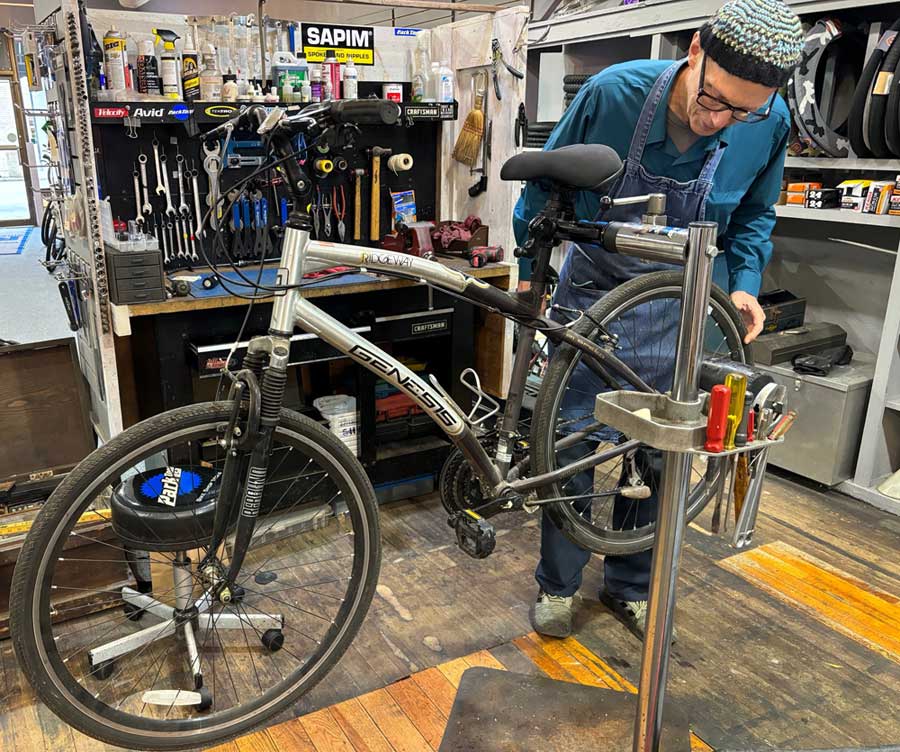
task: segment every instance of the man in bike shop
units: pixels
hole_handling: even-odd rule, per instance
[[[611,66],[587,80],[549,138],[544,149],[550,150],[572,144],[599,143],[612,147],[624,161],[625,169],[610,192],[612,199],[656,192],[666,193],[669,223],[680,227],[702,219],[718,222],[721,253],[715,263],[714,282],[728,291],[746,326],[748,343],[762,331],[765,316],[757,300],[763,271],[772,253],[771,233],[776,219],[773,207],[780,193],[790,120],[786,104],[775,91],[784,84],[803,51],[803,35],[799,19],[781,0],[734,0],[726,4],[693,35],[687,58],[681,61],[639,60]],[[541,590],[532,611],[532,624],[539,633],[559,637],[570,634],[574,599],[591,553],[568,540],[545,513],[542,522],[541,558],[535,576]],[[597,247],[571,247],[563,265],[554,302],[571,309],[587,310],[597,299],[631,277],[672,267],[608,253]],[[652,553],[651,549],[637,554],[604,558],[605,587],[599,597],[642,639]],[[581,192],[576,201],[577,216],[584,219],[640,221],[643,205],[615,207],[601,213],[598,194]],[[548,194],[539,184],[528,183],[515,209],[514,226],[519,245],[525,242],[528,222],[544,206]],[[642,462],[645,483],[656,489],[661,470],[659,453],[645,451]],[[638,525],[656,519],[656,492],[640,505]],[[579,494],[593,491],[593,471],[578,475]],[[654,321],[638,321],[638,331],[652,338]],[[615,500],[614,522],[624,500],[620,494]],[[618,350],[617,355],[628,363],[628,353]]]

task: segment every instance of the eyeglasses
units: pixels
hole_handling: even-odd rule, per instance
[[[701,65],[700,76],[700,83],[696,99],[698,104],[706,110],[714,112],[722,112],[730,110],[732,119],[740,122],[751,123],[761,122],[769,117],[775,100],[776,93],[773,93],[765,110],[750,111],[735,107],[704,90],[706,56],[704,55]]]

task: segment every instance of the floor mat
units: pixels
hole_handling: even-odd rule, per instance
[[[17,255],[21,254],[27,243],[29,236],[35,228],[33,225],[28,227],[14,228],[4,228],[0,229],[0,255]]]

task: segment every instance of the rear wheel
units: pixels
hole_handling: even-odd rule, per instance
[[[244,733],[287,707],[321,680],[349,646],[369,607],[378,578],[380,550],[375,494],[360,464],[337,438],[303,416],[284,410],[274,435],[272,454],[254,534],[235,585],[228,596],[218,596],[233,541],[230,536],[213,552],[209,533],[224,457],[222,443],[233,403],[219,402],[194,405],[164,413],[128,429],[80,463],[45,503],[21,550],[11,590],[12,633],[19,662],[40,699],[65,721],[86,734],[126,748],[163,750],[205,747]]]
[[[540,489],[541,498],[580,497],[543,507],[568,538],[592,552],[617,555],[634,553],[651,548],[655,533],[655,522],[647,499],[656,496],[660,466],[659,453],[646,447],[628,448],[629,437],[593,418],[594,396],[599,392],[631,388],[627,384],[611,383],[589,370],[575,346],[563,345],[555,349],[537,399],[532,435],[532,459],[535,475],[547,473],[601,451],[609,458],[593,469]],[[655,391],[664,392],[671,388],[683,277],[680,271],[647,274],[624,283],[594,303],[573,329],[594,342],[600,334],[599,325],[619,339],[616,355],[641,376]],[[705,357],[720,356],[747,363],[743,343],[744,327],[726,292],[713,286],[705,332]],[[694,462],[690,494],[685,508],[688,522],[707,504],[718,483],[720,462],[698,457]],[[597,494],[593,501],[583,496]]]

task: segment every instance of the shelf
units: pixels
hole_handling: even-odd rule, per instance
[[[858,484],[850,479],[839,484],[835,489],[847,495],[865,502],[880,509],[891,513],[895,515],[900,515],[900,500],[889,497],[879,492],[875,486],[869,488]]]
[[[788,205],[779,205],[775,207],[777,217],[782,218],[830,222],[846,224],[859,224],[873,226],[879,226],[900,229],[900,216],[879,215],[836,209],[808,209],[804,207]]]
[[[892,410],[900,412],[900,398],[894,398],[890,399],[885,399],[885,407]]]
[[[821,170],[875,171],[884,171],[900,174],[900,160],[894,159],[873,159],[839,158],[793,157],[786,157],[785,162],[785,168],[798,169]]]
[[[90,102],[92,121],[95,125],[123,125],[125,118],[137,118],[141,125],[180,124],[190,122],[202,124],[221,123],[237,114],[251,103],[194,102],[187,104],[178,100],[138,102],[98,101]],[[448,103],[426,102],[400,102],[403,121],[424,122],[456,120],[458,116],[458,101]],[[270,108],[277,105],[265,105]]]

